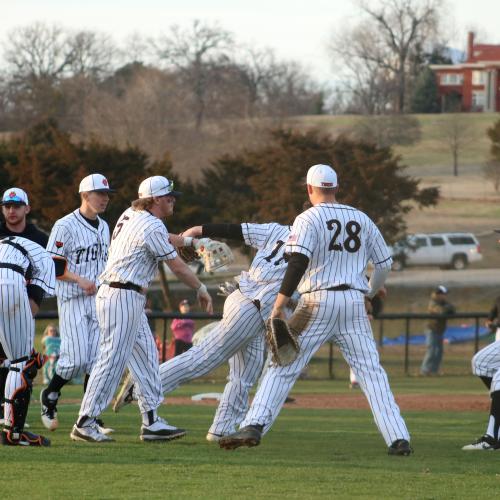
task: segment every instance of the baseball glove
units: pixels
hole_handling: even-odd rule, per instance
[[[181,247],[177,247],[176,249],[178,254],[184,262],[189,263],[200,260],[200,257],[194,247],[190,246],[185,246]]]
[[[207,272],[211,272],[217,269],[233,262],[234,258],[231,250],[228,245],[222,242],[205,238],[199,240],[195,240],[194,248],[204,264],[205,270]]]
[[[287,322],[279,318],[271,318],[267,320],[266,327],[266,340],[274,363],[280,366],[285,366],[291,364],[298,356],[300,349],[295,332],[289,328]]]

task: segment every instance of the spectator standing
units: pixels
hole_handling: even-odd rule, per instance
[[[489,313],[488,319],[485,323],[485,326],[495,333],[495,341],[500,341],[500,295],[495,300],[495,301]]]
[[[421,366],[421,375],[434,375],[439,373],[441,363],[443,354],[443,344],[444,334],[447,324],[447,316],[451,315],[455,313],[455,306],[450,303],[447,299],[448,291],[447,287],[440,285],[432,292],[427,311],[431,314],[441,315],[442,317],[436,318],[429,320],[426,333],[427,339],[427,351]]]
[[[174,319],[171,324],[171,328],[173,333],[175,346],[175,351],[174,356],[177,356],[185,352],[193,346],[192,341],[194,332],[195,324],[192,319],[183,318],[181,319]],[[179,311],[183,314],[188,314],[190,311],[190,305],[188,299],[183,299],[179,304]]]

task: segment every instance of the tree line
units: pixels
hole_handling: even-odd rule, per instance
[[[418,180],[407,175],[400,158],[387,147],[343,137],[333,138],[314,130],[303,132],[280,128],[269,131],[265,142],[260,146],[234,154],[223,154],[201,167],[201,175],[198,180],[186,179],[181,182],[175,174],[169,155],[165,154],[162,160],[152,161],[145,152],[134,146],[120,148],[101,143],[96,140],[76,142],[51,119],[40,123],[0,144],[0,185],[5,189],[13,185],[21,187],[28,192],[34,216],[40,226],[48,230],[58,218],[79,206],[78,187],[81,178],[93,172],[103,173],[116,191],[104,217],[113,225],[122,211],[137,197],[137,189],[140,181],[151,175],[163,175],[174,180],[176,187],[184,193],[176,205],[175,216],[167,224],[174,233],[192,225],[211,222],[274,221],[290,225],[306,201],[305,178],[308,167],[318,162],[334,165],[340,180],[339,202],[356,206],[367,213],[378,225],[387,239],[392,242],[405,233],[405,214],[416,206],[429,206],[437,203],[439,195],[438,188],[420,189]]]

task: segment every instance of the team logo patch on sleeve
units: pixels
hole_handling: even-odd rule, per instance
[[[55,244],[56,247],[59,248],[63,247],[64,245],[64,243],[60,241],[56,241]]]
[[[297,241],[297,235],[295,234],[290,234],[289,239],[288,237],[287,243],[292,243]]]

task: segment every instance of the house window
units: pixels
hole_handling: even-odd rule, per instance
[[[463,81],[463,76],[462,74],[452,73],[443,73],[445,74],[441,74],[440,81],[441,85],[462,85]]]
[[[484,71],[476,71],[476,70],[472,72],[472,84],[475,85],[485,85],[486,83],[487,77],[487,73]]]
[[[485,105],[486,102],[485,97],[485,93],[481,91],[476,91],[472,93],[472,107],[476,109],[483,109]]]

